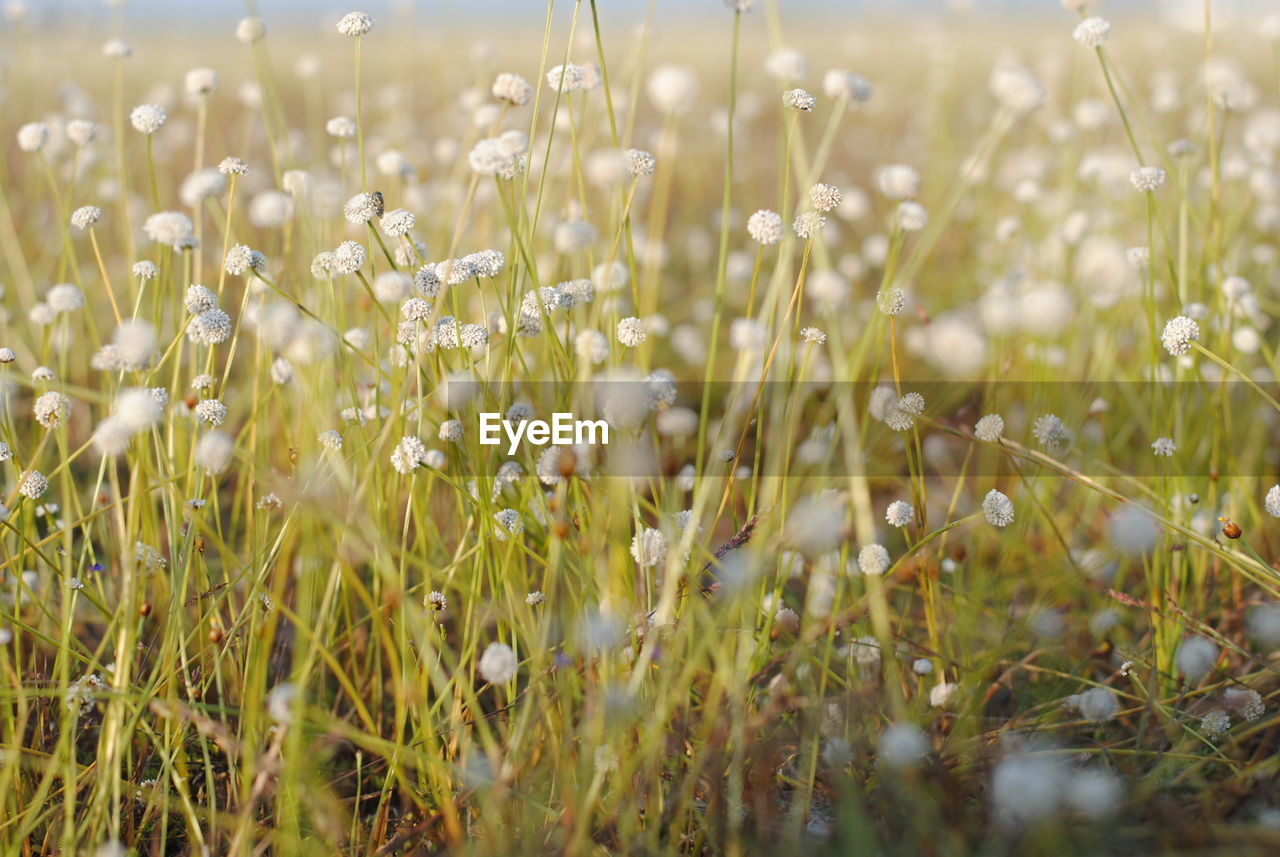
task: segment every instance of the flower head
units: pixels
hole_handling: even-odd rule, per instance
[[[817,236],[825,225],[826,219],[820,214],[816,212],[803,212],[794,219],[793,228],[797,236],[803,239],[810,239]]]
[[[41,151],[49,139],[49,130],[47,124],[40,122],[26,123],[18,129],[17,136],[17,141],[21,150],[30,153]]]
[[[1144,166],[1133,171],[1130,175],[1129,179],[1134,188],[1141,192],[1150,192],[1156,190],[1164,183],[1166,176],[1164,169],[1151,166]]]
[[[809,112],[813,110],[816,105],[816,98],[805,90],[799,88],[786,91],[783,95],[783,102],[784,106],[803,112]]]
[[[134,108],[130,115],[130,121],[135,130],[143,134],[149,135],[154,133],[166,122],[166,113],[160,106],[153,104],[144,104]]]
[[[982,505],[984,515],[989,522],[997,527],[1003,528],[1014,521],[1014,507],[1010,499],[999,490],[991,489],[984,498]]]
[[[493,685],[505,684],[515,677],[518,666],[518,661],[514,650],[508,645],[494,641],[485,649],[478,662],[478,672],[485,681]]]
[[[1088,48],[1095,49],[1100,47],[1107,41],[1110,30],[1110,24],[1107,20],[1094,16],[1081,21],[1075,28],[1073,32],[1073,38],[1080,44]]]
[[[761,209],[757,211],[748,218],[747,231],[751,238],[762,245],[770,245],[778,242],[782,236],[783,222],[782,217],[774,211]]]
[[[361,11],[352,11],[344,15],[337,23],[337,31],[345,36],[356,37],[366,34],[373,28],[374,20],[368,13]]]
[[[666,539],[662,532],[654,528],[643,528],[637,532],[633,538],[631,546],[631,554],[641,568],[649,568],[659,565],[665,560],[667,549]]]
[[[1280,518],[1280,484],[1271,486],[1264,498],[1264,506],[1266,513],[1273,517]]]
[[[257,17],[245,17],[238,22],[235,33],[238,40],[246,44],[251,44],[261,40],[266,34],[266,27],[263,21]]]
[[[626,347],[637,347],[647,339],[647,329],[645,323],[638,318],[629,317],[621,320],[617,328],[617,337],[619,342]]]
[[[72,214],[70,220],[71,224],[76,228],[82,230],[86,230],[98,222],[102,215],[101,209],[95,206],[90,205],[77,208]]]
[[[859,75],[850,71],[842,69],[830,69],[823,77],[823,91],[828,98],[837,99],[847,99],[854,102],[865,102],[871,99],[872,93],[872,86],[866,79]]]
[[[1004,420],[999,414],[988,414],[979,419],[974,428],[975,436],[980,440],[990,443],[999,442],[1004,429]]]
[[[893,502],[887,507],[886,514],[886,521],[890,526],[897,527],[905,527],[914,519],[914,511],[911,505],[903,501],[899,500]]]
[[[841,191],[833,185],[821,183],[816,183],[809,189],[809,199],[814,209],[821,212],[829,212],[839,206],[842,200]]]
[[[503,73],[498,75],[493,84],[491,90],[494,97],[507,102],[515,106],[521,106],[527,103],[532,96],[532,86],[520,75],[509,73]]]
[[[883,575],[891,566],[891,559],[887,549],[879,544],[871,544],[861,547],[857,560],[859,568],[864,575],[871,576]]]
[[[1195,321],[1185,316],[1177,316],[1167,322],[1162,332],[1161,339],[1166,350],[1173,356],[1181,356],[1191,351],[1191,343],[1199,339],[1199,327]]]

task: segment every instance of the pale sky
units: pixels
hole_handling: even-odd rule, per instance
[[[161,27],[194,23],[234,22],[253,4],[268,22],[288,20],[292,27],[312,20],[318,29],[329,25],[348,10],[361,9],[383,18],[390,18],[394,7],[412,7],[418,22],[429,24],[433,16],[448,24],[543,20],[547,0],[247,0],[126,0],[126,21]],[[785,17],[793,21],[797,16],[839,23],[867,15],[917,14],[922,11],[944,11],[961,3],[979,11],[997,11],[1002,14],[1066,16],[1058,0],[780,0]],[[105,0],[16,0],[24,4],[38,20],[73,19],[86,23],[105,18]],[[1138,9],[1156,7],[1183,7],[1188,20],[1199,21],[1203,0],[1098,0],[1095,7],[1098,14],[1120,16]],[[1215,18],[1221,25],[1248,23],[1261,10],[1275,10],[1277,0],[1211,0]],[[684,16],[691,18],[724,13],[723,0],[653,0],[658,18],[667,21]],[[596,0],[603,21],[625,24],[641,19],[651,0]],[[575,0],[556,0],[557,13],[570,14]],[[0,0],[0,7],[16,1]]]

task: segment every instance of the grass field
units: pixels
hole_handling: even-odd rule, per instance
[[[781,0],[710,2],[683,10],[568,0],[507,24],[413,13],[282,16],[266,0],[194,22],[95,2],[80,16],[9,3],[0,52],[0,855],[494,854],[1260,855],[1280,852],[1280,388],[1280,14],[1227,27],[1207,0],[1198,27],[1172,27],[1153,11],[1046,1],[1035,15],[788,10]],[[558,413],[591,431],[562,439],[538,434]]]

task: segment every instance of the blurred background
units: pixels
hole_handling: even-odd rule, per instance
[[[382,17],[411,15],[420,22],[485,21],[490,15],[501,14],[503,24],[543,18],[547,7],[543,0],[341,0],[258,0],[246,3],[235,0],[2,0],[8,17],[43,23],[77,18],[87,26],[106,18],[112,6],[123,7],[128,18],[139,25],[154,21],[153,16],[161,15],[169,21],[212,22],[237,20],[249,9],[268,20],[289,18],[291,26],[310,17],[318,26],[328,25],[343,13],[357,7]],[[830,16],[843,20],[858,17],[881,17],[908,14],[993,14],[1024,17],[1044,14],[1065,15],[1058,0],[784,0],[788,15],[804,14]],[[666,20],[673,15],[690,19],[723,11],[722,0],[597,0],[602,18],[623,23],[641,18],[650,7]],[[1093,5],[1097,12],[1112,17],[1128,14],[1157,14],[1194,27],[1203,19],[1203,0],[1100,0]],[[1213,15],[1222,25],[1243,26],[1262,10],[1275,9],[1275,0],[1211,0]],[[559,0],[556,11],[568,15],[574,6],[572,0]]]

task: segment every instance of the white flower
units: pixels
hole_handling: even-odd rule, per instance
[[[368,13],[360,11],[352,11],[344,15],[337,23],[337,31],[345,36],[357,37],[368,33],[373,27],[374,20]]]
[[[333,252],[332,261],[334,274],[353,274],[361,268],[367,260],[367,252],[362,245],[354,241],[343,241]]]
[[[898,228],[906,232],[916,232],[924,229],[928,222],[928,214],[926,209],[918,203],[910,201],[905,201],[900,204],[896,212],[896,223]]]
[[[197,419],[210,425],[221,426],[227,416],[227,408],[222,402],[216,399],[206,399],[199,402],[193,409]]]
[[[201,67],[188,71],[184,78],[184,86],[188,94],[192,96],[203,96],[211,94],[217,88],[219,80],[217,72],[213,68]]]
[[[891,430],[900,432],[910,430],[915,424],[915,418],[924,412],[925,400],[921,394],[914,392],[908,392],[894,403],[890,404],[884,409],[882,419]]]
[[[813,110],[816,105],[816,98],[805,90],[797,88],[784,92],[783,97],[783,105],[802,112],[809,112]]]
[[[143,231],[152,241],[180,250],[190,246],[194,239],[194,225],[190,217],[179,211],[163,211],[151,215],[144,221]]]
[[[826,219],[820,214],[816,212],[803,212],[793,220],[793,229],[798,237],[805,239],[809,239],[817,236],[825,225]]]
[[[649,568],[659,565],[665,560],[667,549],[666,539],[662,532],[653,528],[644,528],[637,532],[633,538],[631,546],[631,554],[641,568]]]
[[[130,121],[134,128],[141,133],[148,135],[155,133],[164,123],[166,119],[166,113],[160,106],[152,104],[144,104],[134,108],[130,115]]]
[[[800,334],[801,338],[805,343],[813,345],[819,345],[826,342],[826,335],[821,329],[814,327],[806,327],[801,329]]]
[[[491,90],[494,97],[510,103],[515,106],[522,106],[530,100],[533,91],[531,85],[522,77],[516,74],[504,73],[498,75],[493,84]]]
[[[571,92],[583,88],[586,77],[585,70],[580,66],[571,63],[553,67],[546,73],[546,80],[549,87],[554,90],[566,92]]]
[[[271,719],[281,724],[289,724],[293,718],[293,711],[298,695],[296,685],[289,683],[284,683],[271,688],[266,697],[267,710]]]
[[[233,331],[233,327],[229,315],[224,311],[218,308],[213,308],[200,313],[193,318],[187,329],[187,335],[189,340],[209,345],[222,343],[229,339]]]
[[[25,124],[20,127],[17,133],[17,140],[21,150],[30,153],[39,151],[47,144],[49,137],[49,130],[46,124],[39,122]]]
[[[929,698],[931,707],[942,707],[947,704],[958,688],[958,684],[942,681],[930,690]]]
[[[1052,452],[1060,452],[1068,446],[1072,439],[1072,435],[1060,418],[1053,414],[1045,414],[1037,419],[1033,426],[1032,432],[1037,441],[1048,450]]]
[[[1219,651],[1218,646],[1204,637],[1192,636],[1183,641],[1175,655],[1175,667],[1191,682],[1197,682],[1208,674],[1218,659]]]
[[[351,223],[355,225],[362,225],[383,214],[383,205],[380,195],[369,193],[358,193],[349,199],[344,206],[344,216]]]
[[[628,317],[621,320],[617,327],[617,340],[626,347],[637,347],[647,340],[647,329],[645,323],[637,317]]]
[[[1253,722],[1260,718],[1266,711],[1266,706],[1260,694],[1255,690],[1245,687],[1233,687],[1223,691],[1223,702],[1236,711],[1248,722]]]
[[[51,287],[46,295],[46,301],[49,307],[56,313],[62,314],[77,311],[83,307],[85,299],[79,288],[72,284],[63,283]]]
[[[1272,486],[1268,491],[1264,500],[1264,507],[1267,513],[1273,517],[1280,518],[1280,484]]]
[[[914,510],[911,505],[903,501],[900,500],[892,502],[887,508],[886,513],[886,520],[889,525],[895,527],[904,527],[911,523],[914,517]]]
[[[836,187],[830,184],[816,183],[810,188],[809,195],[810,201],[815,210],[822,212],[828,212],[838,207],[842,200],[842,192]]]
[[[988,90],[1004,108],[1018,115],[1025,115],[1031,113],[1043,104],[1047,96],[1045,88],[1038,78],[1024,67],[1009,63],[999,63],[993,69],[988,81]]]
[[[1110,23],[1105,19],[1098,17],[1090,17],[1080,22],[1073,31],[1073,38],[1080,44],[1088,48],[1098,48],[1106,42],[1110,31]]]
[[[975,436],[980,440],[990,443],[999,442],[1004,429],[1004,422],[1001,416],[994,414],[988,414],[978,420],[975,426]]]
[[[1204,715],[1201,721],[1201,730],[1210,738],[1218,738],[1230,728],[1230,719],[1228,714],[1221,709],[1214,709]]]
[[[1084,719],[1097,723],[1105,722],[1114,718],[1120,707],[1118,698],[1113,690],[1107,687],[1093,687],[1083,692],[1069,697],[1067,703],[1072,707],[1078,710]]]
[[[514,650],[508,645],[493,641],[485,650],[478,661],[478,671],[482,678],[490,684],[495,685],[505,684],[513,679],[516,674],[518,663]]]
[[[680,114],[687,112],[692,106],[698,90],[698,80],[692,69],[679,65],[664,65],[657,68],[650,74],[646,86],[647,94],[654,105],[661,113]]]
[[[872,93],[872,86],[866,79],[855,73],[842,69],[830,69],[823,77],[823,91],[828,98],[837,99],[847,99],[851,101],[864,102],[870,100]]]
[[[877,293],[876,298],[877,308],[886,315],[895,316],[901,313],[906,306],[907,301],[905,292],[901,289],[896,287],[890,287]]]
[[[101,51],[103,56],[109,59],[125,59],[132,55],[133,49],[129,43],[121,39],[116,38],[109,40],[103,44]]]
[[[903,164],[894,164],[881,169],[877,175],[877,182],[881,191],[887,198],[900,201],[914,198],[918,193],[920,182],[919,173],[911,167]]]
[[[1171,457],[1176,450],[1176,443],[1170,438],[1166,437],[1162,437],[1156,439],[1151,445],[1154,455],[1166,457]]]
[[[239,21],[235,31],[237,39],[243,43],[248,44],[254,43],[262,39],[266,33],[265,23],[258,17],[245,17]]]
[[[1129,179],[1135,189],[1141,192],[1151,192],[1158,188],[1164,183],[1166,176],[1165,171],[1157,167],[1145,166],[1131,172]]]
[[[897,723],[888,725],[881,734],[877,746],[877,762],[893,770],[901,770],[917,764],[929,751],[928,739],[918,727],[909,723]]]
[[[393,468],[402,475],[409,475],[423,463],[426,455],[426,448],[420,439],[415,436],[404,436],[394,449],[390,459]]]
[[[649,176],[655,172],[657,163],[654,155],[644,150],[632,148],[622,151],[623,162],[628,173],[636,177]]]
[[[888,551],[884,546],[877,544],[870,544],[862,547],[857,560],[859,568],[864,575],[871,576],[883,575],[890,568],[891,560]]]
[[[348,139],[356,137],[358,129],[355,122],[346,116],[339,116],[329,119],[326,123],[326,132],[332,136],[342,139]]]
[[[71,216],[70,221],[73,226],[81,230],[86,230],[99,221],[102,215],[101,209],[95,206],[83,206],[75,210]]]
[[[78,146],[84,146],[93,141],[97,135],[97,127],[93,121],[82,119],[75,119],[68,122],[66,126],[66,132],[69,139]]]
[[[386,213],[381,220],[381,226],[384,233],[391,237],[398,237],[406,235],[413,229],[416,219],[413,213],[404,209],[395,209]]]
[[[519,536],[523,530],[523,526],[519,513],[513,509],[504,509],[494,514],[496,525],[494,535],[499,541],[505,541],[510,537]]]
[[[1196,322],[1185,316],[1177,316],[1167,322],[1161,335],[1162,343],[1171,356],[1180,356],[1187,353],[1191,350],[1191,343],[1199,339],[1199,328]]]
[[[982,505],[984,515],[989,522],[997,527],[1003,528],[1014,521],[1014,506],[1008,497],[998,490],[992,489],[984,498]]]
[[[49,391],[38,397],[34,404],[34,415],[37,422],[45,428],[55,429],[61,426],[69,415],[70,409],[70,399],[65,395],[56,391]]]
[[[20,474],[18,492],[31,500],[39,499],[48,489],[48,481],[42,473],[34,470],[30,470]]]
[[[750,216],[747,223],[747,231],[751,238],[762,245],[769,245],[777,243],[782,235],[783,221],[780,215],[773,211],[761,209]]]
[[[230,463],[234,452],[234,440],[229,436],[219,431],[212,431],[202,435],[196,445],[194,456],[195,464],[210,474],[218,474],[225,470]]]

